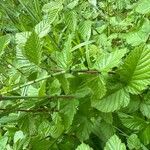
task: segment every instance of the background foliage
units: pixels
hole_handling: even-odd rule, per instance
[[[149,89],[150,81],[150,42],[149,38],[150,32],[150,0],[57,0],[1,0],[0,3],[0,103],[0,150],[21,150],[25,149],[38,150],[98,150],[102,149],[107,150],[150,150],[150,93]]]

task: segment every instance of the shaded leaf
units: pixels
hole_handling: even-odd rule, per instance
[[[61,109],[60,111],[63,122],[64,125],[67,130],[72,124],[74,117],[75,113],[76,115],[77,109],[77,108],[79,104],[78,100],[70,100],[72,101],[68,100],[70,101],[62,101],[60,105]]]
[[[144,145],[146,145],[150,144],[150,124],[142,131],[141,132],[139,136]]]

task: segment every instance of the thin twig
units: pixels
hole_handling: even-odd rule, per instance
[[[66,73],[64,72],[66,71],[63,71],[56,73],[45,76],[45,77],[34,80],[33,80],[22,85],[16,87],[12,89],[1,93],[2,94],[6,94],[20,89],[27,86],[34,84],[47,79],[51,77],[56,76],[62,74]]]
[[[83,69],[85,70],[68,70],[68,72],[73,73],[78,73],[91,74],[101,74],[101,72],[97,70],[92,69],[94,70]],[[56,72],[60,72],[64,70],[60,69],[51,69],[50,71]],[[113,71],[109,71],[108,74],[115,74],[115,72]]]
[[[0,101],[10,100],[25,99],[51,99],[55,98],[60,99],[71,99],[76,98],[72,95],[64,95],[52,96],[48,95],[44,96],[8,96],[0,95]]]
[[[22,85],[16,87],[10,90],[2,92],[1,94],[3,95],[9,93],[20,89],[25,87],[39,82],[47,79],[51,77],[53,77],[59,75],[67,73],[65,72],[73,73],[77,73],[92,74],[101,74],[101,72],[97,70],[87,70],[89,69],[81,70],[71,70],[65,71],[61,69],[52,69],[49,71],[53,71],[55,73],[45,76],[45,77],[34,80],[33,80]],[[115,74],[115,72],[113,71],[109,71],[108,74]]]
[[[45,109],[17,109],[13,111],[25,112],[29,113],[27,112],[31,113],[29,112],[34,113],[38,112],[43,113],[47,113],[51,112]],[[8,109],[0,108],[0,111],[11,111]]]

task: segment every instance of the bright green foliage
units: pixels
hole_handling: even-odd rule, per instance
[[[141,143],[137,135],[135,134],[133,134],[129,136],[127,140],[128,144],[128,146],[131,150],[136,149],[137,150],[141,148]]]
[[[144,14],[146,14],[150,12],[150,4],[148,0],[140,0],[138,3],[138,4],[135,10],[139,13]]]
[[[96,61],[95,65],[94,69],[95,68],[100,71],[103,72],[107,72],[111,70],[113,68],[118,66],[121,61],[122,57],[126,54],[126,50],[124,49],[122,50],[117,51],[119,50],[117,50],[113,52],[109,53],[106,53],[105,55],[105,53],[98,57]]]
[[[106,144],[105,148],[103,149],[106,150],[126,150],[125,144],[121,143],[121,140],[116,136],[118,135],[113,135],[108,141]]]
[[[123,107],[125,107],[129,104],[130,98],[128,93],[123,89],[121,89],[114,91],[115,92],[109,94],[105,96],[100,100],[94,103],[93,102],[93,107],[94,107],[103,112],[112,112],[119,109]]]
[[[1,36],[0,39],[0,57],[3,53],[5,52],[3,52],[6,47],[9,43],[10,41],[10,37],[7,35],[3,36]]]
[[[77,147],[76,150],[94,150],[91,148],[87,145],[83,143]]]
[[[146,18],[141,26],[140,24],[138,28],[133,31],[128,33],[126,36],[127,43],[133,45],[133,46],[137,46],[146,42],[149,37],[150,27],[149,29],[150,23],[150,21],[147,19]]]
[[[5,137],[1,137],[0,142],[0,147],[2,150],[5,149],[7,144],[8,138],[7,136],[3,136]]]
[[[24,50],[25,56],[29,61],[34,63],[38,65],[40,63],[41,59],[42,49],[41,45],[40,41],[41,42],[39,37],[38,36],[35,32],[32,32],[32,33],[27,40],[26,45],[25,43]]]
[[[128,56],[125,61],[124,65],[122,67],[121,76],[123,79],[125,83],[126,81],[127,86],[127,90],[131,93],[136,94],[145,89],[148,84],[149,86],[150,78],[150,50],[146,48],[145,50],[142,46],[142,48],[138,48],[133,50]]]
[[[39,22],[40,23],[35,26],[35,31],[39,36],[41,38],[47,35],[50,31],[50,27],[51,27],[48,21],[46,20],[41,20],[43,21]]]
[[[0,150],[150,150],[150,0],[8,0],[1,0],[0,3]]]

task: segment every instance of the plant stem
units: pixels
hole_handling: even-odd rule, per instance
[[[47,79],[51,77],[53,77],[59,75],[67,73],[66,72],[66,71],[59,69],[51,69],[50,71],[56,72],[54,73],[49,75],[42,78],[41,78],[34,80],[33,80],[22,85],[16,87],[10,90],[2,92],[1,94],[3,95],[9,93],[20,89],[25,87],[39,82]],[[91,74],[101,74],[101,72],[96,70],[90,70],[86,69],[84,70],[70,70],[67,72],[76,73]],[[108,74],[115,74],[115,72],[113,71],[109,71]]]
[[[40,113],[38,112],[43,113],[49,113],[49,111],[45,109],[17,109],[13,111],[25,112],[30,113],[37,113],[35,112]],[[9,109],[0,108],[0,111],[9,111]]]
[[[44,96],[8,96],[0,95],[0,101],[10,100],[23,99],[46,99],[44,98],[49,99],[57,98],[62,99],[71,99],[76,98],[72,95],[66,95],[52,96],[48,95]]]
[[[60,72],[59,72],[45,76],[45,77],[34,80],[33,80],[22,85],[16,87],[12,89],[1,93],[1,94],[5,94],[18,90],[22,88],[33,84],[47,79],[51,77],[56,76],[62,74],[63,74],[67,71],[62,71]]]
[[[74,73],[78,73],[91,74],[101,74],[101,72],[97,70],[92,69],[94,70],[83,69],[85,70],[69,70],[68,72]],[[58,72],[62,71],[64,70],[58,69],[52,69],[49,71]],[[115,72],[113,71],[109,71],[108,74],[115,74]]]

